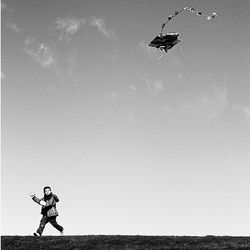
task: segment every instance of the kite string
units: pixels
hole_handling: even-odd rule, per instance
[[[73,163],[65,167],[57,174],[57,178],[59,178],[59,179],[68,172],[68,170],[72,168],[77,166],[77,163],[86,155],[88,154],[95,144],[98,138],[107,125],[111,122],[116,115],[125,105],[129,105],[127,100],[131,93],[131,90],[127,90],[129,91],[126,91],[122,99],[121,100],[113,110],[104,120],[101,125],[93,136],[91,140],[85,149],[85,150],[82,151],[77,158]],[[140,84],[139,83],[138,81],[136,85]]]
[[[182,12],[185,11],[189,11],[191,13],[195,13],[199,16],[203,16],[208,20],[214,19],[214,18],[218,16],[215,12],[210,15],[205,14],[201,11],[195,11],[195,9],[191,7],[185,7],[179,10],[175,10],[175,13],[173,15],[169,15],[168,18],[168,19],[164,24],[163,22],[161,32],[160,34],[162,35],[164,27],[168,24],[171,20]]]
[[[68,170],[76,166],[83,157],[88,154],[95,144],[98,138],[101,134],[101,133],[105,127],[106,127],[108,123],[112,121],[113,117],[115,116],[119,109],[119,107],[116,107],[110,114],[110,115],[106,117],[106,118],[101,125],[97,130],[93,136],[91,140],[86,147],[79,155],[75,161],[71,164],[67,166],[63,169],[62,170],[58,175],[58,177],[61,177],[66,174]]]

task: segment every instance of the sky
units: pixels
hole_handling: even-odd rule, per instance
[[[66,235],[112,234],[141,235],[249,235],[250,203],[250,21],[249,13],[250,1],[246,0],[200,0],[180,1],[168,0],[106,0],[102,1],[92,0],[2,0],[1,5],[1,147],[2,151],[1,178],[1,231],[3,235],[31,235],[37,229],[41,217],[39,205],[30,200],[29,193],[34,192],[40,199],[43,195],[43,187],[49,185],[60,200],[57,206],[59,212],[58,223],[64,227]],[[183,12],[167,25],[164,32],[178,32],[181,41],[167,53],[148,46],[149,42],[161,31],[161,25],[169,15],[187,6],[208,14],[217,13],[218,17],[210,21],[193,13]],[[48,224],[43,235],[56,235],[60,234]]]

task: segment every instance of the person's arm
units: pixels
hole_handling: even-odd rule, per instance
[[[35,196],[35,193],[31,193],[30,195],[33,201],[40,205],[44,205],[44,204],[43,201],[44,203],[43,199],[39,199],[39,198]]]
[[[56,202],[59,202],[59,197],[58,199],[57,195],[53,194],[53,196]]]

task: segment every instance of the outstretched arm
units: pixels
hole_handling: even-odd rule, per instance
[[[37,203],[42,206],[46,205],[45,201],[43,199],[39,199],[39,198],[35,196],[35,193],[31,193],[30,195],[33,201]]]
[[[43,200],[41,199],[40,199],[37,197],[36,196],[34,193],[31,193],[30,196],[34,202],[35,202],[40,205],[43,205],[41,204],[39,203]]]
[[[53,194],[54,200],[49,201],[51,200],[47,201],[49,202],[45,202],[43,198],[41,199],[40,199],[37,197],[36,197],[34,193],[31,193],[30,195],[34,202],[35,202],[40,205],[44,207],[50,208],[56,204],[56,202],[59,202],[59,197],[58,199],[57,195]]]

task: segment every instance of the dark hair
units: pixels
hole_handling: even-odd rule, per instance
[[[45,186],[43,190],[45,194],[45,190],[47,189],[50,189],[51,191],[51,187],[47,186]]]

